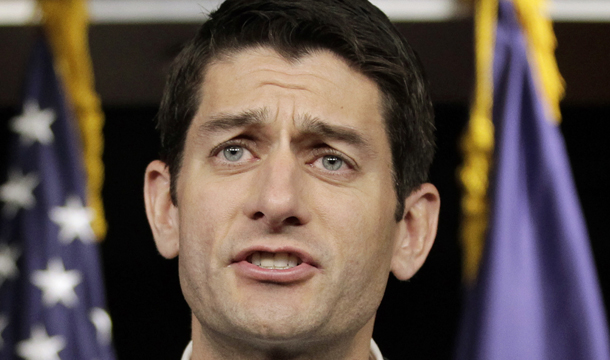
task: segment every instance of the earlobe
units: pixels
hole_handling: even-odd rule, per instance
[[[178,212],[171,199],[170,192],[170,175],[166,164],[156,159],[148,165],[145,176],[144,193],[146,212],[147,216],[155,241],[158,251],[166,258],[172,258],[178,255],[179,247],[179,225]]]
[[[395,276],[400,280],[408,280],[421,268],[431,249],[435,239],[437,230],[440,207],[440,196],[437,189],[431,184],[427,183],[411,193],[405,202],[405,211],[397,232],[394,253],[392,258],[391,269]]]

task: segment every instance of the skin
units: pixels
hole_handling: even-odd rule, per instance
[[[158,249],[167,258],[179,256],[180,277],[183,293],[193,312],[193,359],[367,359],[376,311],[380,303],[391,271],[400,279],[407,280],[421,267],[432,245],[436,232],[440,202],[437,189],[426,183],[407,197],[403,219],[399,223],[393,218],[396,201],[392,180],[392,159],[381,113],[380,92],[375,83],[329,52],[317,52],[290,63],[270,49],[256,48],[242,51],[212,63],[206,72],[199,109],[187,133],[183,162],[177,186],[177,206],[172,203],[169,193],[170,176],[164,163],[156,160],[149,165],[145,179],[145,194],[147,213]],[[289,278],[256,278],[237,258],[252,249],[298,251],[309,258],[307,270]]]

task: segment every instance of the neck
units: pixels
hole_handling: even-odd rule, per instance
[[[193,351],[191,360],[272,360],[280,359],[287,360],[370,360],[370,345],[375,317],[371,318],[361,329],[354,334],[339,336],[334,339],[325,338],[321,340],[301,341],[297,344],[278,341],[268,341],[240,339],[213,332],[203,328],[195,316],[192,316],[192,329]]]

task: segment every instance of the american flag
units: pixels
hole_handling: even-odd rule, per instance
[[[76,122],[67,105],[62,88],[55,73],[51,55],[45,40],[41,38],[35,46],[25,86],[25,95],[22,113],[9,121],[8,126],[11,133],[8,150],[10,155],[6,176],[0,177],[0,359],[51,360],[113,360],[115,356],[111,342],[111,320],[106,310],[100,259],[90,222],[94,215],[85,202],[85,178]]]

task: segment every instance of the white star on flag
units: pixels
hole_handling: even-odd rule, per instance
[[[82,274],[77,270],[72,270],[66,271],[63,263],[60,258],[55,258],[48,261],[47,270],[38,270],[33,273],[31,277],[32,283],[41,289],[43,293],[43,303],[49,307],[61,302],[67,307],[73,307],[78,301],[74,288],[82,281]]]
[[[4,340],[2,336],[2,333],[8,325],[8,321],[7,317],[3,314],[1,314],[0,317],[0,349],[2,349],[4,345]]]
[[[38,102],[34,101],[27,101],[24,105],[22,114],[12,119],[10,123],[10,129],[19,134],[21,143],[27,146],[31,145],[36,141],[44,145],[50,144],[54,139],[53,133],[50,127],[56,118],[55,112],[51,109],[40,110]]]
[[[109,345],[111,341],[112,322],[110,317],[104,309],[95,307],[91,310],[89,314],[89,318],[95,327],[97,332],[97,338],[98,342],[102,345]]]
[[[91,222],[94,217],[94,211],[90,208],[84,207],[81,199],[77,196],[69,196],[64,207],[55,207],[50,212],[50,216],[51,220],[60,226],[59,240],[65,244],[70,244],[78,237],[84,243],[91,243],[94,239],[94,234],[91,226]]]
[[[31,338],[20,342],[17,345],[16,351],[19,356],[27,360],[61,360],[58,354],[66,345],[66,341],[61,335],[49,337],[46,330],[43,326],[38,325],[33,327],[31,331]]]
[[[19,170],[12,170],[9,173],[7,182],[0,186],[0,201],[5,203],[3,210],[6,216],[13,217],[20,208],[27,209],[31,209],[36,203],[35,197],[33,195],[33,190],[39,183],[38,176],[34,173],[30,173],[25,175]]]
[[[5,244],[0,244],[0,287],[6,279],[13,279],[18,275],[18,270],[16,264],[17,259],[20,255],[20,251],[16,247]]]

